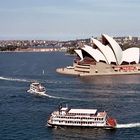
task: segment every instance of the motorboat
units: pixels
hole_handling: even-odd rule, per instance
[[[38,82],[34,82],[30,84],[30,87],[28,91],[27,89],[27,92],[32,93],[38,95],[46,95],[45,92],[46,94],[46,90],[44,86],[43,86]]]

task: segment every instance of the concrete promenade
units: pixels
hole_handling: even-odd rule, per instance
[[[57,72],[61,74],[71,75],[80,76],[102,76],[117,75],[133,75],[140,74],[140,71],[126,72],[116,72],[102,73],[97,73],[89,74],[91,73],[78,72],[74,70],[74,67],[73,69],[65,68],[57,68],[56,71]]]

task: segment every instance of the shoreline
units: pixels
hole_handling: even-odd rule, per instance
[[[11,53],[16,52],[20,52],[18,53],[23,52],[54,52],[61,51],[59,49],[49,48],[45,49],[47,48],[42,48],[40,49],[25,49],[21,50],[9,51],[0,51],[0,53],[8,53],[13,52]]]

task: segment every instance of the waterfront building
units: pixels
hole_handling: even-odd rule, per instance
[[[64,74],[74,74],[82,76],[89,75],[103,75],[122,74],[136,74],[140,73],[140,66],[139,62],[140,54],[140,49],[136,47],[130,48],[127,49],[123,51],[119,44],[111,37],[105,34],[102,34],[102,36],[101,41],[97,40],[98,39],[91,38],[93,46],[84,45],[84,46],[80,48],[75,50],[77,56],[73,63],[73,69],[69,70],[68,68],[58,69],[56,71]]]

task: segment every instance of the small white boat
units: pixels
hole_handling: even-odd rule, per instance
[[[30,89],[26,91],[28,92],[31,93],[38,95],[46,95],[45,92],[46,94],[46,90],[44,86],[43,86],[38,82],[34,82],[30,84]]]
[[[82,127],[99,128],[114,129],[116,127],[117,123],[117,121],[113,118],[109,117],[105,111],[101,112],[98,112],[97,109],[73,109],[66,107],[62,107],[62,105],[59,109],[51,113],[51,115],[48,120],[47,125],[53,127],[64,126],[78,127]]]

